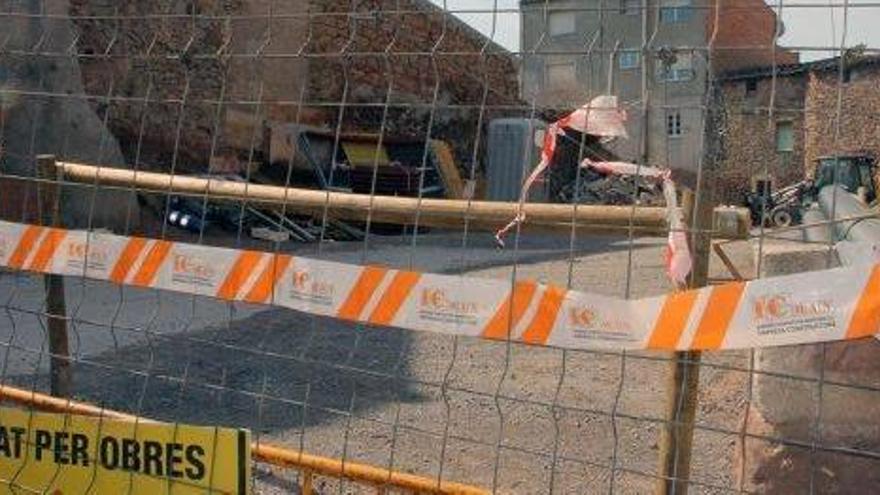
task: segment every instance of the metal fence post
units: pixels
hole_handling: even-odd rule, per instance
[[[53,396],[70,397],[72,382],[72,370],[70,364],[64,286],[63,278],[59,275],[46,274],[44,280],[50,360],[50,389]],[[39,181],[38,186],[38,199],[42,224],[51,227],[61,226],[61,212],[60,175],[55,165],[56,161],[54,155],[38,155],[37,160]]]
[[[658,493],[662,495],[686,495],[688,490],[694,427],[698,395],[701,352],[697,351],[674,352],[670,369],[665,419],[669,422],[662,433],[660,453],[661,478],[658,484]],[[682,194],[682,205],[685,220],[696,232],[690,238],[694,262],[689,288],[703,287],[707,284],[710,252],[713,204],[704,197],[696,206],[693,191],[685,188]]]

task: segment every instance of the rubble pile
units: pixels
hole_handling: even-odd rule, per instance
[[[636,199],[636,204],[643,206],[663,206],[665,203],[661,185],[651,178],[607,174],[591,169],[581,169],[579,178],[560,187],[558,194],[558,201],[565,203],[618,205],[631,205]]]

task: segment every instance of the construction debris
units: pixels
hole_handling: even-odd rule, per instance
[[[634,203],[644,206],[661,206],[665,205],[662,188],[654,178],[611,174],[590,168],[582,168],[579,176],[576,180],[562,186],[558,192],[558,201],[565,203],[618,205],[630,205]]]

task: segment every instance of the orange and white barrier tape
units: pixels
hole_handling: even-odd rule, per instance
[[[375,325],[561,347],[575,349],[726,349],[773,346],[860,338],[880,331],[880,265],[849,267],[686,291],[638,300],[625,300],[525,281],[513,283],[503,280],[413,272],[373,266],[363,266],[259,252],[0,222],[0,266],[21,270],[91,278],[123,284],[289,308],[303,312]]]

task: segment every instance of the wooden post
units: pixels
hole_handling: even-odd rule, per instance
[[[660,477],[657,493],[664,495],[686,495],[688,490],[694,427],[698,395],[701,353],[698,351],[674,352],[669,375],[666,418],[669,422],[662,433],[660,447]],[[690,246],[693,254],[694,264],[688,286],[693,289],[707,285],[711,240],[711,233],[713,206],[709,200],[703,198],[695,208],[693,191],[684,188],[682,200],[685,222],[697,231],[690,237]]]
[[[308,470],[304,470],[300,472],[301,476],[301,495],[314,495],[313,484],[313,475],[312,471]]]
[[[70,397],[72,382],[72,370],[70,366],[68,335],[66,321],[66,309],[63,277],[59,275],[46,274],[44,280],[50,360],[50,389],[52,395],[60,397]],[[39,181],[38,186],[38,197],[41,219],[44,226],[56,227],[61,226],[60,185],[60,175],[55,164],[55,157],[51,155],[39,155],[37,159]]]

